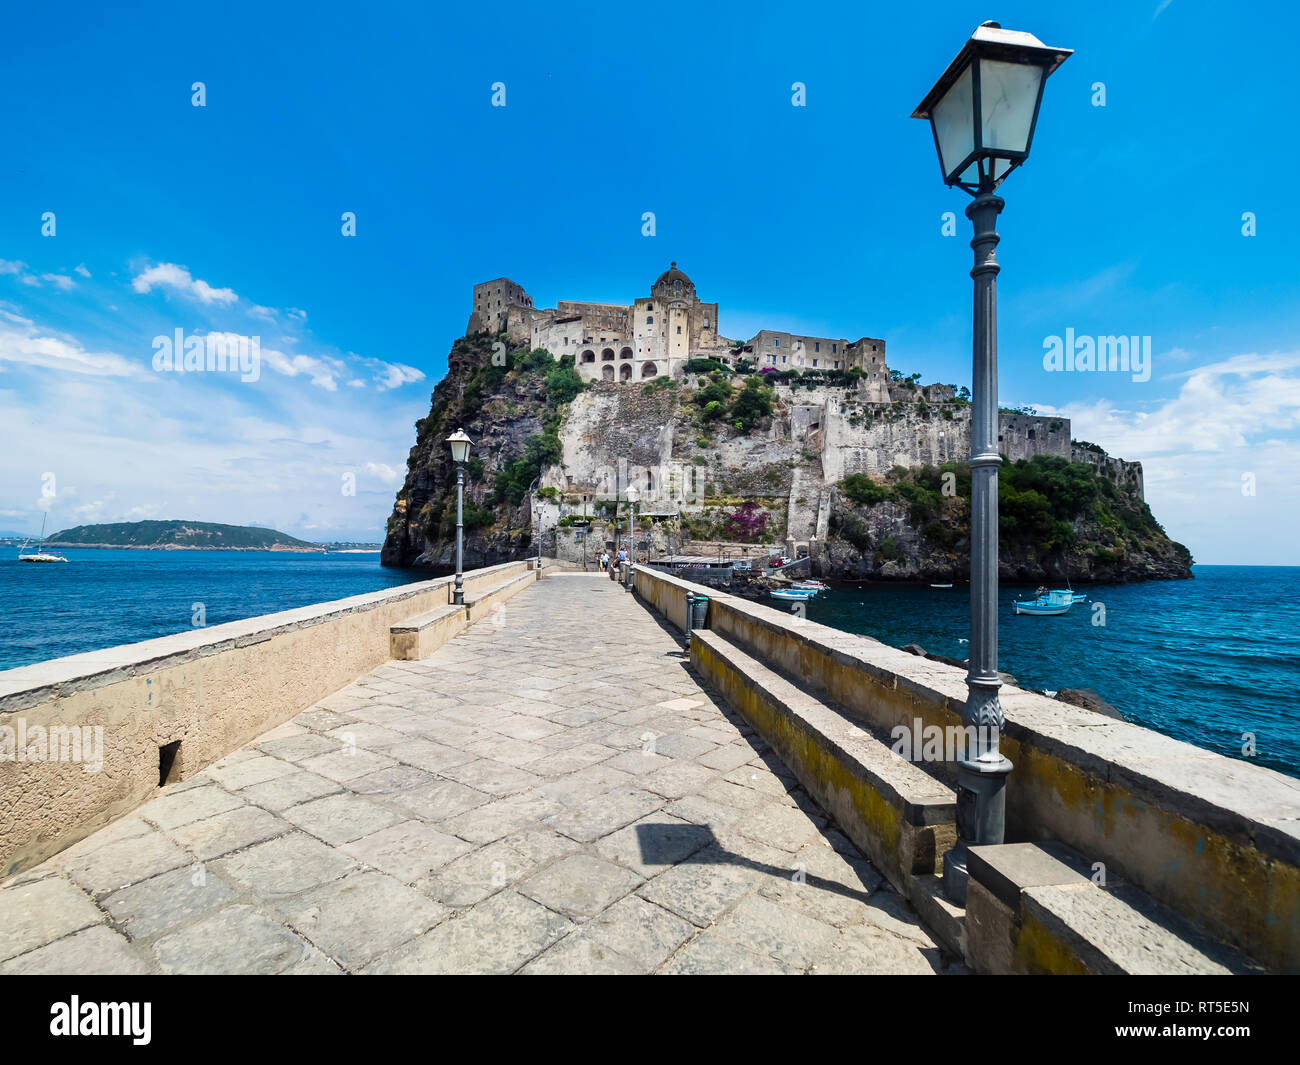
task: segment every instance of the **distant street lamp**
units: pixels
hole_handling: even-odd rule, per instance
[[[541,560],[541,521],[540,500],[536,504],[537,518],[536,527],[534,534],[537,541],[536,570],[540,570]],[[534,478],[529,487],[530,508],[532,505],[532,494],[539,482],[540,478]]]
[[[459,605],[463,604],[463,495],[464,465],[467,459],[472,442],[462,429],[445,439],[451,450],[452,457],[457,469],[457,513],[456,536],[456,570],[454,586],[453,604]]]
[[[996,320],[996,219],[1005,202],[993,193],[1009,173],[1027,160],[1047,77],[1072,54],[1071,50],[1048,47],[1029,33],[1004,30],[995,22],[984,22],[975,32],[911,116],[930,120],[944,183],[958,186],[975,197],[965,212],[974,224],[973,394],[971,412],[972,521],[971,528],[971,617],[968,695],[962,715],[969,747],[957,761],[957,843],[943,858],[945,892],[953,902],[964,903],[968,878],[966,860],[968,846],[1003,843],[1005,828],[1005,784],[1013,765],[999,752],[999,735],[1004,723],[997,666],[998,582],[998,412]]]
[[[630,486],[626,492],[629,508],[629,552],[627,576],[627,586],[631,588],[633,581],[633,570],[635,563],[636,546],[635,541],[635,505],[639,497],[638,489]]]

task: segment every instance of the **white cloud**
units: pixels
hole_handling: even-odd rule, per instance
[[[377,359],[366,358],[362,360],[374,373],[373,381],[380,391],[398,388],[405,384],[417,382],[426,376],[416,368],[402,364],[390,363]]]
[[[138,293],[148,293],[155,287],[174,290],[184,295],[190,296],[205,304],[229,305],[237,302],[239,296],[230,288],[214,288],[203,280],[193,278],[186,267],[171,263],[161,263],[148,268],[132,279],[132,288]]]
[[[290,355],[271,349],[263,349],[263,357],[266,363],[278,373],[288,376],[308,375],[313,385],[332,392],[337,390],[337,376],[342,369],[341,365],[333,361],[305,355]]]
[[[42,280],[52,284],[62,291],[67,291],[73,288],[76,284],[71,276],[51,273],[41,274]]]
[[[366,473],[374,477],[387,486],[393,486],[402,480],[402,474],[390,466],[380,463],[368,462],[365,466]]]
[[[16,328],[0,327],[0,364],[9,363],[37,366],[43,369],[101,376],[141,376],[143,372],[140,367],[122,356],[108,352],[87,352],[73,339],[40,330],[31,322],[13,315],[3,314],[4,319],[15,323]]]
[[[1146,410],[1120,408],[1105,400],[1047,411],[1070,417],[1073,437],[1100,443],[1110,454],[1143,462],[1147,501],[1173,538],[1187,543],[1200,560],[1211,562],[1299,564],[1293,528],[1300,526],[1300,481],[1295,472],[1300,443],[1300,353],[1244,354],[1174,375],[1183,382],[1177,394]],[[1243,486],[1252,484],[1256,494],[1243,493]]]
[[[90,272],[83,262],[75,268],[74,272],[87,279],[91,278],[92,276]]]

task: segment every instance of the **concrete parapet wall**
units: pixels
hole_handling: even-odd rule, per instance
[[[1061,840],[1093,863],[1102,862],[1110,878],[1127,881],[1271,969],[1300,970],[1300,781],[1021,689],[1006,687],[1002,699],[1006,722],[1001,748],[1016,766],[1007,788],[1008,841]],[[684,629],[686,592],[709,594],[707,627],[772,668],[835,703],[880,735],[896,727],[957,727],[966,695],[963,670],[912,656],[869,638],[848,634],[651,570],[637,569],[636,592],[676,627]],[[932,762],[925,767],[949,784],[956,778],[952,764]]]
[[[32,866],[129,811],[157,791],[160,781],[160,747],[181,743],[167,781],[183,780],[389,659],[391,625],[450,601],[453,578],[447,577],[73,656],[0,672],[0,877]],[[467,600],[529,570],[531,562],[512,562],[467,573],[463,583]],[[102,764],[96,769],[88,754],[96,727],[102,737]],[[47,749],[38,757],[26,757],[38,741]]]

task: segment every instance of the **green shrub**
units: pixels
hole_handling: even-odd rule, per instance
[[[569,354],[564,356],[548,370],[545,380],[547,405],[554,409],[561,404],[571,402],[576,396],[589,387],[589,382],[584,382],[574,367],[573,355]]]
[[[756,377],[749,377],[733,403],[730,412],[738,430],[746,433],[761,420],[770,416],[772,412],[773,390]]]
[[[882,558],[895,561],[902,560],[904,556],[897,538],[890,536],[881,541],[879,548],[879,552]]]
[[[718,403],[720,407],[731,399],[731,387],[718,377],[713,377],[707,385],[695,391],[693,398],[696,404],[702,408],[707,408],[710,403]]]
[[[841,491],[852,501],[860,505],[873,505],[886,500],[892,497],[892,491],[890,486],[880,484],[865,474],[853,474],[844,478],[840,485]]]

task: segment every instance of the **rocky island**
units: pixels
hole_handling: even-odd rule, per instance
[[[137,522],[82,525],[62,530],[51,535],[43,542],[47,547],[78,548],[177,549],[319,552],[322,547],[277,531],[264,528],[182,520],[146,520]]]
[[[575,561],[614,542],[615,523],[625,520],[634,488],[638,553],[757,554],[794,547],[812,555],[814,571],[826,576],[909,581],[961,580],[968,574],[970,404],[968,390],[888,368],[884,340],[810,337],[765,330],[744,342],[717,333],[718,305],[699,301],[691,280],[674,265],[628,306],[562,301],[553,309],[537,309],[522,287],[506,279],[476,285],[466,335],[453,343],[447,376],[435,387],[431,412],[419,422],[381,556],[383,564],[447,570],[454,562],[455,471],[443,440],[462,426],[476,442],[466,469],[465,566],[482,566],[527,556],[542,536],[544,552]],[[1191,553],[1166,535],[1144,500],[1141,464],[1109,456],[1100,445],[1072,439],[1069,420],[1023,408],[1001,412],[1000,561],[1004,580],[1120,582],[1191,577]]]

